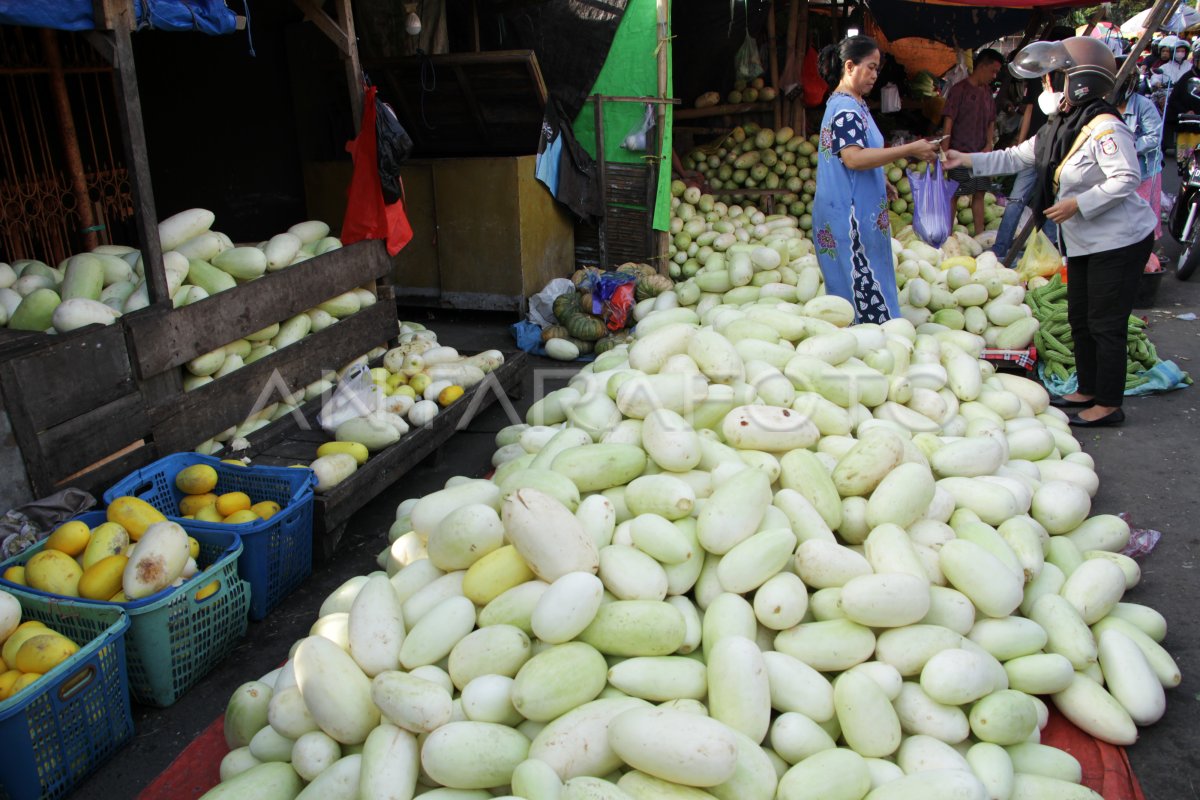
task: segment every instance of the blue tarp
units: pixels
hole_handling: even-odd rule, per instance
[[[196,31],[211,35],[232,34],[236,29],[236,14],[226,6],[224,0],[132,0],[139,29],[151,29],[177,32]],[[40,27],[72,31],[94,30],[94,0],[0,0],[0,24]]]

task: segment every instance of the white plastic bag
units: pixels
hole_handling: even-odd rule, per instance
[[[893,83],[888,83],[881,88],[881,113],[895,113],[901,111],[901,101],[898,87]]]
[[[333,433],[339,425],[351,419],[368,415],[381,408],[386,397],[381,387],[371,379],[369,368],[366,364],[359,364],[347,372],[339,382],[334,394],[323,406],[318,417],[319,424],[326,432]]]
[[[941,81],[941,93],[943,97],[947,96],[951,87],[955,84],[969,77],[970,71],[967,66],[967,59],[965,51],[959,50],[957,54],[956,64],[943,75]]]
[[[621,147],[631,152],[647,152],[649,148],[649,135],[655,124],[655,111],[653,105],[647,104],[640,126],[634,129],[624,138]]]
[[[539,292],[531,297],[529,302],[528,319],[540,328],[544,328],[557,323],[553,311],[553,302],[560,295],[575,291],[575,287],[571,280],[564,278],[557,278],[552,280]]]

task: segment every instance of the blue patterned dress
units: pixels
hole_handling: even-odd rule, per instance
[[[899,315],[899,304],[892,258],[889,210],[883,169],[853,170],[847,167],[838,155],[843,147],[882,148],[885,142],[866,105],[844,93],[834,92],[828,101],[820,132],[818,176],[813,208],[814,242],[827,293],[843,297],[855,307],[858,322],[881,323]]]

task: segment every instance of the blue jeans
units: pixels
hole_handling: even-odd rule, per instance
[[[1036,171],[1034,167],[1028,167],[1016,173],[1013,188],[1003,215],[992,250],[998,259],[1003,263],[1018,231],[1018,226],[1023,211],[1030,199],[1036,183]],[[1043,225],[1043,230],[1052,241],[1057,241],[1057,229],[1055,224],[1047,219]]]

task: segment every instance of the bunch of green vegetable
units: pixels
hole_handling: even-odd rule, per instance
[[[1039,330],[1034,336],[1034,342],[1046,372],[1063,381],[1068,380],[1075,370],[1074,343],[1068,320],[1067,286],[1058,274],[1045,285],[1027,292],[1026,301],[1041,324]],[[1144,373],[1159,362],[1155,347],[1146,334],[1146,321],[1131,315],[1128,322],[1128,356],[1126,374],[1126,391],[1135,388],[1148,380]]]

